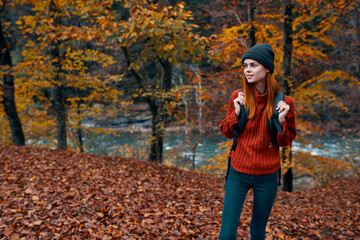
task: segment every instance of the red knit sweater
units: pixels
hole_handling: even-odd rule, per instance
[[[279,170],[280,166],[280,155],[277,147],[268,148],[271,140],[267,120],[267,115],[263,113],[265,109],[267,94],[262,95],[258,95],[256,90],[254,90],[258,109],[258,113],[256,117],[248,121],[244,130],[238,137],[237,142],[236,150],[230,153],[232,167],[237,171],[248,174],[255,175],[272,174]],[[278,133],[277,140],[277,145],[284,146],[290,145],[296,136],[294,102],[292,98],[286,95],[283,101],[291,107],[285,118],[285,121],[282,127],[283,131],[283,135]],[[219,125],[222,133],[225,137],[229,139],[233,138],[233,129],[235,125],[239,123],[236,117],[234,105],[233,101],[241,90],[236,90],[232,94],[225,119],[221,121]]]

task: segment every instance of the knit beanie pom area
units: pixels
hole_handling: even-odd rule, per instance
[[[260,43],[262,44],[257,44],[252,47],[245,52],[242,57],[242,64],[244,64],[245,59],[252,59],[260,63],[272,73],[273,73],[274,69],[274,59],[275,55],[273,50],[270,44],[264,43]]]

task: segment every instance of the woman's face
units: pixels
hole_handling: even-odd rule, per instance
[[[244,62],[244,74],[248,82],[249,83],[253,83],[255,84],[261,82],[266,82],[266,74],[270,71],[267,69],[262,65],[258,62],[252,59],[245,59]]]

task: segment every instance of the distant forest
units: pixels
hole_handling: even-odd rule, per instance
[[[94,0],[82,1],[36,0],[10,1],[2,0],[0,7],[0,78],[2,82],[0,89],[0,125],[0,140],[2,144],[37,145],[84,151],[82,139],[98,133],[116,133],[116,125],[108,124],[123,119],[152,119],[152,136],[150,146],[150,159],[161,162],[162,147],[165,130],[170,127],[181,127],[201,134],[217,127],[220,120],[224,117],[232,91],[241,87],[242,70],[241,61],[242,53],[255,44],[265,42],[272,45],[276,54],[274,75],[284,91],[295,99],[299,135],[358,136],[360,127],[359,94],[360,64],[359,1],[335,0],[311,1],[307,0],[221,1],[190,0],[186,1],[138,1]],[[88,122],[97,123],[89,127]]]

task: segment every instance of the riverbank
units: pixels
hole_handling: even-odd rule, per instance
[[[221,221],[224,179],[213,175],[197,173],[146,161],[64,151],[30,147],[0,146],[0,209],[0,239],[59,239],[63,238],[84,239],[217,239]],[[267,228],[267,239],[356,239],[360,234],[358,209],[360,209],[360,180],[356,178],[347,178],[330,183],[328,186],[292,193],[279,191]],[[249,229],[252,205],[251,191],[245,202],[238,234],[239,239],[249,239]]]
[[[324,182],[329,178],[336,178],[350,175],[351,170],[347,164],[352,159],[358,163],[358,153],[360,150],[359,139],[344,138],[330,138],[322,137],[318,139],[310,138],[303,138],[297,137],[292,145],[293,167],[294,182],[293,180],[294,191],[298,191],[315,187]],[[194,167],[200,171],[208,171],[215,172],[220,176],[224,176],[225,167],[218,167],[212,170],[207,170],[208,168],[222,163],[219,161],[226,161],[226,155],[229,150],[225,150],[226,142],[231,145],[231,140],[225,138],[218,129],[209,129],[200,137],[198,132],[188,131],[184,128],[175,127],[166,132],[164,140],[163,157],[164,162],[169,165],[181,167],[187,169]],[[126,131],[117,132],[119,135],[107,134],[103,134],[89,137],[84,139],[84,145],[87,146],[87,151],[96,154],[144,159],[148,159],[151,135],[151,131],[142,131],[131,128]],[[316,167],[317,171],[316,177],[309,177],[308,172],[313,172]],[[335,169],[331,170],[332,174],[328,174],[330,169],[335,166],[342,166]]]

